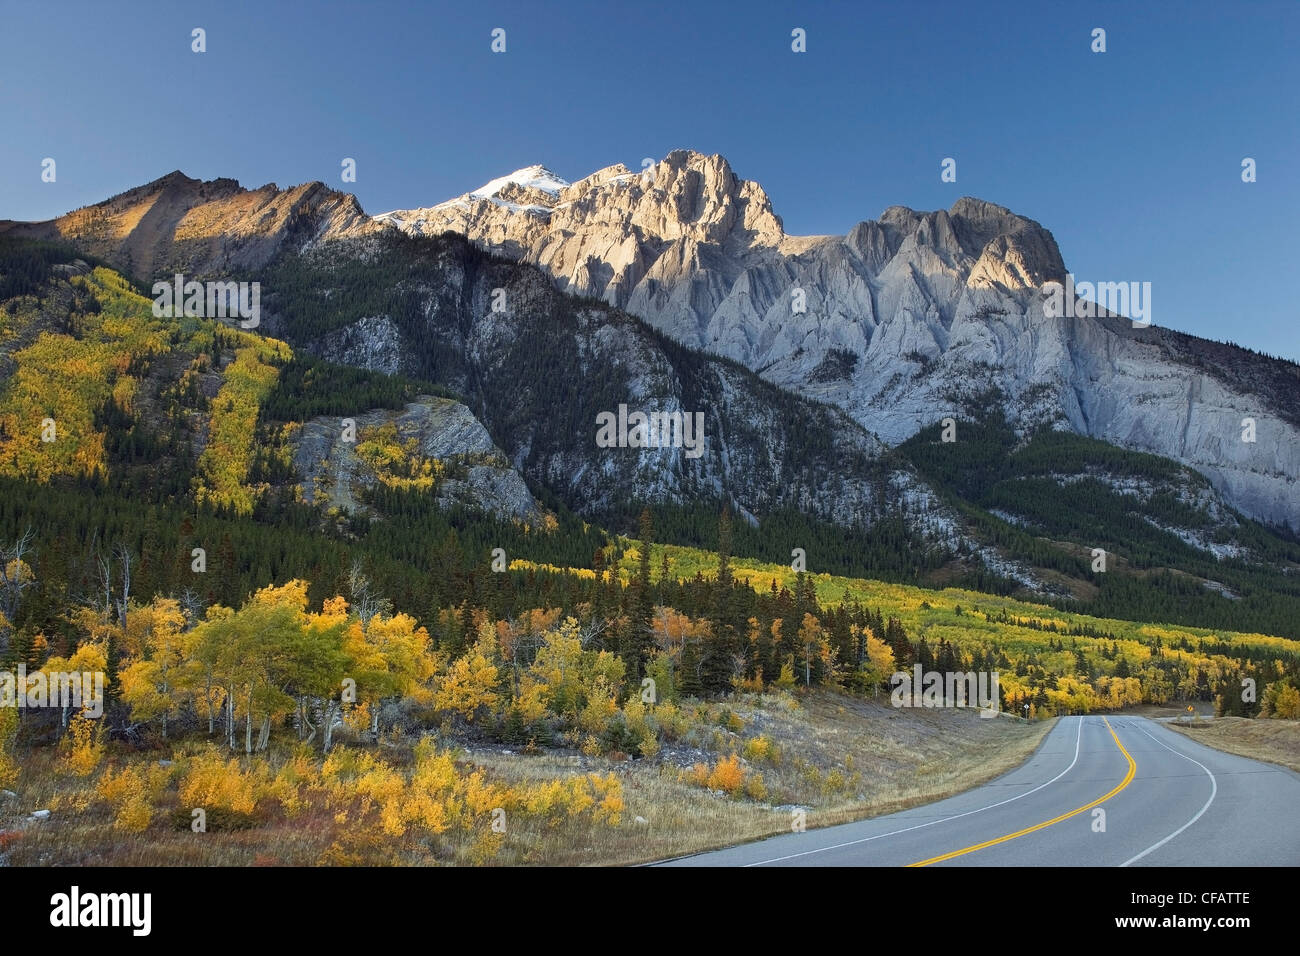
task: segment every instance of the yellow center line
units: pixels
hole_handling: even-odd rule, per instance
[[[1117,746],[1128,762],[1129,768],[1125,777],[1115,788],[1101,797],[1077,809],[1024,829],[994,839],[907,865],[911,867],[920,867],[947,860],[1012,840],[1021,836],[1040,830],[1077,815],[1097,806],[1124,790],[1135,776],[1137,765],[1123,745],[1107,720],[1102,717]]]

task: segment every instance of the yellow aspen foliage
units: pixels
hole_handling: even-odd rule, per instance
[[[496,690],[500,677],[498,669],[493,660],[495,649],[495,632],[489,627],[490,636],[488,640],[481,639],[471,651],[451,663],[445,676],[438,680],[434,691],[433,702],[435,711],[452,711],[471,723],[482,710],[491,710],[499,704],[500,697]]]
[[[405,782],[400,774],[387,765],[376,764],[351,783],[355,793],[362,798],[368,798],[380,804],[402,797],[405,787]]]
[[[114,827],[125,832],[136,833],[143,832],[148,826],[152,816],[152,809],[147,799],[141,796],[135,796],[125,802],[119,809],[114,820]]]
[[[742,749],[743,754],[746,760],[752,763],[768,761],[776,764],[779,760],[779,751],[772,739],[764,734],[746,741]]]
[[[895,655],[890,647],[869,628],[866,628],[866,650],[871,670],[880,676],[878,680],[887,681],[896,669]]]
[[[479,770],[472,773],[465,779],[464,790],[464,801],[466,807],[472,815],[490,814],[492,810],[497,808],[512,809],[518,802],[516,796],[507,788],[495,786],[487,781],[483,772]]]
[[[545,701],[548,709],[558,716],[576,718],[583,703],[582,670],[581,662],[583,653],[576,619],[568,618],[559,628],[545,633],[534,661],[525,675],[522,686],[525,694],[534,688]]]
[[[740,790],[744,781],[744,769],[740,766],[738,755],[732,754],[727,757],[718,760],[708,778],[707,782],[710,789],[718,789],[733,795]]]
[[[623,708],[623,718],[625,726],[637,739],[641,757],[652,757],[659,749],[656,724],[639,694],[632,694]]]
[[[364,703],[372,705],[370,729],[375,728],[374,713],[379,702],[387,698],[410,697],[419,701],[426,697],[424,685],[437,669],[427,630],[417,625],[415,619],[403,613],[393,615],[375,614],[363,629],[359,620],[352,621],[345,638],[345,651],[350,659],[349,672],[357,681],[359,693]]]
[[[130,765],[118,769],[109,768],[100,778],[96,785],[95,791],[97,796],[114,806],[119,806],[129,798],[143,789],[144,782],[141,776]]]
[[[612,772],[603,778],[596,774],[589,775],[588,779],[594,794],[595,806],[593,813],[593,821],[611,826],[617,826],[625,808],[620,781]]]
[[[380,483],[391,488],[428,491],[446,471],[446,465],[438,460],[423,457],[419,451],[419,442],[414,436],[402,441],[395,423],[389,422],[376,427],[363,429],[355,449],[357,457],[368,465]]]
[[[511,706],[519,715],[522,721],[526,724],[539,720],[548,712],[547,705],[544,695],[545,689],[542,685],[535,682],[527,682],[521,689],[520,693],[512,698]]]
[[[10,788],[19,780],[20,768],[13,755],[13,748],[18,726],[18,715],[16,709],[8,707],[0,707],[0,788]]]
[[[793,656],[788,654],[786,659],[782,662],[777,680],[775,681],[775,685],[778,689],[785,690],[790,690],[795,686],[796,682],[794,671]]]
[[[142,721],[159,720],[165,739],[169,719],[175,716],[191,695],[188,690],[194,679],[195,664],[186,658],[182,632],[185,622],[176,599],[157,597],[148,605],[137,608],[129,615],[128,642],[139,658],[122,668],[119,677],[122,700],[131,708],[133,718]]]
[[[368,730],[371,722],[372,706],[369,701],[363,701],[355,706],[344,711],[343,720],[345,725],[358,734]]]
[[[417,746],[415,767],[412,778],[412,787],[432,794],[443,794],[453,790],[457,781],[457,773],[453,757],[450,753],[438,750],[434,744],[426,738]]]
[[[159,799],[167,789],[171,775],[170,768],[155,766],[133,766],[129,764],[119,768],[107,768],[95,785],[94,794],[118,810],[134,800],[148,804]]]
[[[678,739],[689,731],[692,723],[689,714],[671,702],[665,702],[657,705],[654,710],[654,718],[660,734],[670,740]]]
[[[445,832],[451,826],[446,804],[442,800],[425,793],[414,793],[409,797],[404,809],[404,817],[414,825],[434,835]]]
[[[1279,681],[1267,685],[1261,697],[1261,716],[1284,719],[1293,719],[1300,718],[1300,690],[1293,686]]]
[[[481,828],[469,850],[469,865],[480,866],[486,865],[495,859],[505,841],[505,833],[494,832],[489,828]]]
[[[1274,715],[1279,718],[1286,719],[1295,719],[1300,718],[1300,690],[1293,686],[1286,686],[1279,691],[1274,709]]]
[[[566,784],[564,801],[569,817],[578,817],[596,804],[596,798],[591,783],[592,775],[569,778]]]
[[[104,755],[104,731],[102,720],[89,718],[83,712],[72,718],[64,745],[67,769],[74,775],[82,777],[88,776],[98,768]]]
[[[609,725],[612,719],[619,711],[615,696],[615,690],[604,676],[600,674],[588,691],[586,704],[579,716],[578,724],[582,730],[597,734],[603,732]]]
[[[726,757],[718,759],[712,769],[702,763],[697,763],[685,776],[688,781],[698,786],[712,790],[719,790],[731,796],[737,796],[748,787],[751,794],[766,791],[762,786],[761,776],[748,770],[740,764],[739,756],[734,753]],[[756,784],[749,782],[757,778]]]
[[[399,837],[404,835],[407,829],[406,818],[406,810],[402,802],[398,799],[393,799],[383,803],[380,814],[380,821],[383,832],[387,835],[393,837]]]
[[[566,789],[564,782],[558,779],[544,781],[530,788],[524,800],[524,808],[529,815],[543,816],[548,815],[555,807],[564,805],[564,800]]]
[[[278,372],[272,363],[277,350],[265,347],[255,339],[253,344],[237,349],[235,360],[223,371],[223,383],[212,402],[207,444],[198,458],[194,492],[198,502],[231,508],[241,515],[251,514],[256,497],[263,490],[245,485],[253,457],[254,433],[261,403],[274,386]],[[264,340],[286,349],[282,343]]]
[[[250,815],[255,809],[260,791],[267,781],[267,771],[264,763],[252,761],[249,770],[244,769],[237,758],[225,759],[214,746],[205,749],[190,759],[179,784],[178,791],[183,806],[190,807],[219,808]]]
[[[321,775],[312,754],[306,746],[300,746],[291,758],[280,767],[267,789],[267,795],[276,800],[288,816],[295,816],[304,807],[303,790],[320,785]]]

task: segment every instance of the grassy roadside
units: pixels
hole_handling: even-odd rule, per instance
[[[545,814],[509,811],[503,833],[493,832],[483,807],[465,823],[435,834],[411,830],[397,838],[385,833],[359,801],[352,785],[327,793],[303,783],[297,812],[285,814],[274,798],[264,797],[232,826],[189,832],[190,805],[178,796],[182,764],[157,770],[159,754],[113,754],[92,777],[72,777],[44,751],[25,764],[15,799],[0,801],[0,865],[246,866],[251,865],[628,865],[713,849],[789,831],[795,806],[803,809],[810,829],[887,813],[946,797],[985,782],[1019,765],[1035,750],[1054,721],[982,720],[973,710],[895,709],[887,703],[815,690],[811,694],[749,694],[705,705],[693,730],[646,760],[618,760],[560,751],[525,753],[496,745],[461,748],[456,765],[463,778],[479,772],[488,786],[535,796],[549,786],[593,774],[617,779],[621,808],[615,820],[586,809]],[[97,779],[125,764],[158,777],[148,824],[137,832],[118,824],[112,807],[97,795]],[[396,768],[408,760],[395,742],[380,755]],[[32,821],[30,812],[53,808],[48,820]],[[209,823],[228,819],[212,812]]]
[[[1236,717],[1222,717],[1215,719],[1182,719],[1166,722],[1165,726],[1192,739],[1225,752],[1249,758],[1282,765],[1300,773],[1300,720],[1255,719]]]
[[[548,863],[561,865],[641,863],[712,850],[790,831],[793,809],[803,808],[809,830],[877,816],[942,799],[984,783],[1018,766],[1036,750],[1055,720],[1028,723],[1014,719],[981,720],[974,711],[905,709],[828,692],[815,692],[796,701],[786,695],[745,695],[728,707],[741,731],[719,729],[706,750],[666,748],[659,761],[624,764],[623,793],[631,825],[601,831],[588,846],[549,845],[543,855]],[[734,745],[751,759],[741,759],[742,770],[761,775],[766,795],[763,800],[737,798],[692,782],[692,766]],[[474,757],[506,774],[521,770],[477,752]],[[769,741],[760,749],[752,745],[758,739]]]

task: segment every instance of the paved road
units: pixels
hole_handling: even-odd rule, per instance
[[[860,822],[790,834],[660,864],[676,866],[890,866],[917,865],[1030,866],[1300,866],[1300,776],[1286,769],[1213,750],[1142,717],[1062,717],[1028,762],[988,784],[940,802]]]

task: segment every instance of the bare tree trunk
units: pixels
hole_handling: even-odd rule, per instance
[[[304,742],[309,745],[314,741],[317,731],[317,726],[311,723],[310,719],[312,710],[312,706],[310,702],[305,702],[302,716],[306,729],[310,730],[310,734],[306,737]]]
[[[103,614],[106,622],[111,616],[113,606],[112,595],[112,570],[111,557],[100,557],[98,560],[100,584],[103,589],[104,599]]]
[[[116,549],[122,569],[122,593],[118,608],[120,626],[125,631],[127,627],[127,615],[131,583],[131,565],[132,559],[130,551],[125,544],[119,544]]]
[[[212,697],[212,683],[210,678],[206,681],[205,690],[205,699],[207,707],[208,719],[208,736],[212,737],[215,727],[215,721]]]
[[[332,700],[325,703],[323,723],[324,727],[323,734],[323,752],[328,753],[332,746],[332,737],[335,719],[338,705]]]
[[[232,750],[235,749],[235,734],[233,710],[234,694],[233,684],[227,687],[226,700],[226,733],[228,741],[228,748]]]

